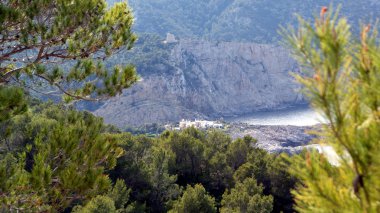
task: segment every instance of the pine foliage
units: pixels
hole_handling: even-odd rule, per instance
[[[14,87],[8,87],[0,86],[0,122],[7,120],[16,115],[25,112],[27,108],[27,104],[25,98],[24,92],[20,88]]]
[[[113,168],[116,164],[116,160],[124,151],[118,147],[116,137],[104,132],[104,127],[101,119],[87,113],[78,112],[73,110],[64,110],[57,106],[48,103],[34,108],[34,110],[18,117],[25,117],[20,125],[26,130],[18,139],[24,144],[22,149],[10,149],[5,157],[1,161],[0,166],[1,170],[0,201],[6,205],[1,206],[11,211],[22,211],[29,208],[39,211],[46,209],[50,211],[62,211],[70,207],[77,202],[84,202],[100,194],[106,193],[111,186],[111,180],[104,174],[105,170]]]
[[[173,208],[168,212],[175,213],[190,213],[195,212],[212,213],[216,212],[215,201],[206,191],[202,185],[198,184],[197,184],[193,187],[189,185],[184,192],[184,193],[181,198],[173,203]]]
[[[227,191],[223,194],[223,198],[221,203],[222,205],[220,212],[225,213],[236,213],[240,212],[253,213],[270,213],[273,208],[273,196],[266,196],[262,195],[263,191],[263,185],[257,185],[256,179],[251,178],[247,178],[242,182],[238,182],[233,189]]]
[[[93,199],[86,205],[84,207],[78,206],[73,209],[73,213],[117,213],[114,201],[110,198],[106,196],[98,196]]]
[[[347,19],[324,7],[312,25],[300,17],[299,29],[286,32],[288,43],[293,49],[295,56],[303,67],[305,75],[296,77],[305,87],[305,94],[309,97],[314,108],[323,114],[328,122],[320,133],[321,136],[319,140],[322,146],[329,146],[334,148],[338,155],[338,159],[332,160],[328,154],[321,155],[315,152],[308,152],[302,157],[298,157],[292,167],[293,172],[302,182],[294,192],[298,211],[303,212],[380,212],[380,160],[379,156],[380,150],[380,50],[376,28],[366,25],[362,27],[359,40],[352,37]]]
[[[7,0],[0,3],[0,85],[16,84],[23,87],[51,95],[57,95],[64,94],[64,101],[70,101],[74,99],[98,100],[119,94],[138,80],[134,67],[129,65],[125,67],[116,66],[111,70],[104,67],[103,60],[121,48],[131,49],[136,39],[136,35],[132,31],[133,17],[131,11],[125,2],[115,4],[111,7],[107,6],[105,0],[37,0],[31,1],[21,0]],[[46,91],[45,85],[53,87],[52,91]]]

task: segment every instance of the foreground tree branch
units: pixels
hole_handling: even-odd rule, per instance
[[[344,18],[339,18],[338,13],[323,7],[319,16],[312,25],[300,17],[300,27],[296,30],[290,29],[284,31],[289,45],[292,49],[295,56],[304,68],[306,75],[296,77],[304,86],[304,90],[310,99],[313,107],[324,115],[328,122],[320,133],[320,144],[335,149],[338,159],[331,164],[328,154],[321,155],[314,152],[309,152],[303,157],[297,157],[291,168],[293,172],[302,182],[294,192],[298,212],[379,212],[380,194],[380,183],[379,179],[380,171],[380,163],[378,155],[380,151],[380,109],[378,105],[380,98],[380,49],[378,38],[377,29],[367,25],[362,27],[360,39],[353,39],[348,21]]]
[[[92,0],[88,1],[74,0],[25,1],[9,0],[2,0],[0,6],[1,13],[0,22],[0,85],[7,85],[12,82],[12,77],[28,82],[34,77],[40,78],[61,90],[66,101],[70,101],[74,99],[98,100],[117,95],[137,81],[137,76],[133,66],[115,67],[111,70],[104,68],[103,60],[121,48],[131,49],[137,37],[131,30],[133,19],[132,13],[126,3],[120,3],[108,8],[104,0]],[[77,86],[68,88],[74,81]],[[59,64],[53,59],[59,59]],[[95,83],[92,79],[98,79]]]

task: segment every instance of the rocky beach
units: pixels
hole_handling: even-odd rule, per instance
[[[242,123],[232,123],[226,131],[232,138],[240,138],[249,135],[256,139],[257,139],[257,146],[266,150],[271,153],[278,153],[283,152],[291,154],[297,153],[301,151],[310,144],[310,142],[316,137],[308,132],[320,128],[318,125],[314,126],[310,126],[304,127],[287,125],[287,126],[260,125],[253,125]]]

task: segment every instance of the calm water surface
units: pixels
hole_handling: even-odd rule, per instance
[[[282,125],[305,126],[310,126],[318,124],[324,121],[323,117],[320,114],[306,106],[302,107],[299,107],[269,112],[259,112],[248,115],[243,116],[229,119],[227,121],[231,122],[235,122],[246,123],[253,125]]]

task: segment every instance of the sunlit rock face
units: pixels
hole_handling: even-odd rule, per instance
[[[295,81],[292,74],[299,73],[299,68],[296,62],[290,57],[289,52],[280,46],[249,43],[227,42],[214,42],[199,40],[188,40],[184,39],[175,44],[172,44],[168,50],[169,55],[167,60],[154,62],[151,68],[139,70],[142,80],[136,84],[133,88],[126,90],[122,96],[109,100],[94,113],[103,117],[106,121],[121,127],[128,125],[141,125],[147,123],[157,123],[176,122],[183,118],[188,119],[203,118],[214,119],[224,117],[240,115],[261,110],[270,110],[305,103],[304,99],[299,92],[299,86]]]

